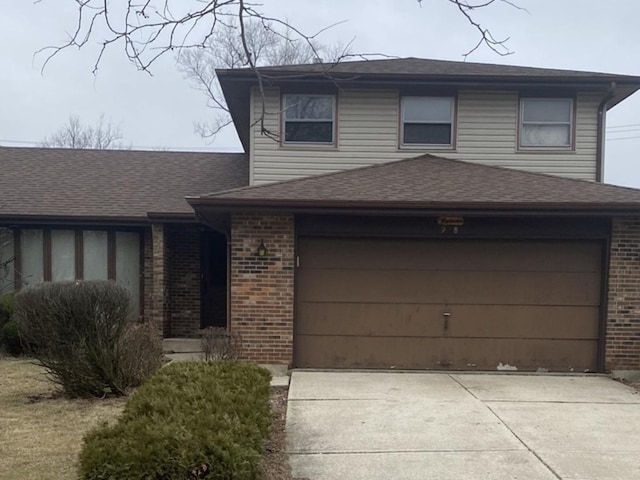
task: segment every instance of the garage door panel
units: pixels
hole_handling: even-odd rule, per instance
[[[441,270],[467,270],[496,271],[507,270],[530,271],[599,272],[601,249],[599,245],[593,243],[545,242],[506,242],[456,241],[450,242],[444,247],[440,241],[406,240],[399,245],[397,240],[389,239],[331,239],[304,239],[298,250],[304,268],[332,268],[378,270],[412,269],[436,271]]]
[[[298,245],[300,263],[296,277],[295,362],[300,367],[433,368],[492,370],[500,363],[514,365],[520,370],[582,371],[596,368],[600,317],[602,246],[600,242],[449,240],[299,238]],[[444,312],[449,312],[448,327],[444,328]]]
[[[598,339],[599,311],[598,307],[532,306],[486,306],[480,314],[476,306],[462,305],[449,305],[446,309],[441,305],[414,304],[354,303],[321,303],[307,302],[299,308],[299,314],[296,318],[296,333],[300,335],[403,336],[440,337],[446,335],[453,337],[507,338],[559,338]],[[452,313],[445,333],[443,315],[446,310]]]
[[[453,272],[447,271],[437,272],[414,270],[387,270],[379,271],[332,269],[305,269],[299,276],[299,301],[335,301],[401,303],[432,303],[447,304],[451,303],[484,305],[503,304],[554,305],[595,305],[599,304],[600,275],[593,273],[555,272]]]
[[[489,339],[467,338],[463,339],[445,338],[441,343],[441,363],[451,362],[449,368],[457,370],[477,369],[490,370],[497,370],[500,363],[514,367],[520,371],[535,371],[539,369],[546,369],[550,371],[570,371],[581,372],[593,370],[597,360],[598,340],[585,340],[563,339],[552,340],[544,339]]]
[[[332,368],[387,368],[410,369],[489,370],[497,370],[500,364],[522,371],[535,371],[542,368],[551,371],[569,371],[582,372],[592,369],[597,355],[597,341],[591,340],[481,339],[443,339],[416,337],[360,337],[356,343],[352,337],[320,336],[310,336],[302,335],[297,338],[296,353],[299,367]]]
[[[298,335],[296,342],[297,367],[334,368],[389,368],[394,367],[412,369],[437,368],[440,356],[439,351],[439,339],[435,338],[413,337],[360,337],[354,342],[353,337],[327,336],[316,336]]]

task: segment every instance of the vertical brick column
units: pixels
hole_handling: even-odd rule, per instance
[[[291,365],[293,358],[294,266],[294,219],[292,215],[261,214],[236,213],[232,216],[231,239],[231,316],[230,329],[242,336],[242,358],[262,363],[281,364]],[[256,252],[262,240],[267,250],[266,256],[260,257]]]
[[[151,320],[156,326],[164,337],[170,336],[169,296],[168,287],[168,260],[167,227],[162,224],[153,224],[151,229],[152,257],[151,307]]]
[[[640,216],[631,218],[613,218],[612,230],[609,275],[605,357],[605,367],[607,372],[614,370],[640,370]]]
[[[143,303],[144,321],[152,321],[152,316],[153,300],[152,295],[153,291],[153,255],[152,232],[150,227],[145,229],[143,235],[143,250],[144,254],[143,265]]]
[[[169,290],[171,311],[170,316],[170,326],[171,336],[178,337],[197,337],[200,329],[200,295],[201,291],[200,268],[200,235],[196,226],[182,225],[178,228],[173,229],[167,234],[170,244],[171,260],[169,264]]]

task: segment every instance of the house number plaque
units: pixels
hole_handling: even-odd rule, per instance
[[[437,221],[441,228],[441,233],[446,233],[449,231],[455,234],[459,233],[459,229],[463,226],[464,222],[464,217],[453,217],[455,216],[446,217],[442,217],[438,217]]]

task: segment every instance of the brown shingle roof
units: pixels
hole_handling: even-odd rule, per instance
[[[108,150],[89,150],[0,147],[0,217],[42,217],[123,219],[132,220],[145,218],[148,212],[176,215],[193,215],[193,210],[183,198],[187,195],[239,187],[248,184],[248,161],[245,154],[225,153],[203,153]]]
[[[340,172],[259,186],[248,187],[188,199],[194,205],[285,207],[386,208],[461,209],[490,210],[494,209],[525,210],[558,209],[602,210],[607,209],[634,209],[640,212],[640,190],[592,182],[447,159],[430,155],[424,155],[414,158]]]
[[[447,77],[472,77],[477,80],[482,77],[499,78],[555,79],[592,80],[628,80],[636,83],[640,83],[640,77],[605,73],[506,65],[427,59],[408,57],[358,61],[345,61],[337,63],[322,63],[280,66],[265,66],[258,69],[265,75],[271,74],[282,76],[290,73],[294,75],[307,74],[320,74],[329,73],[333,75],[392,76]],[[223,75],[243,74],[254,75],[253,70],[249,68],[241,69],[221,69],[216,71]]]

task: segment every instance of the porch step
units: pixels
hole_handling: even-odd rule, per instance
[[[202,352],[201,340],[197,338],[165,338],[163,341],[163,352],[166,354],[181,354],[198,353]]]

